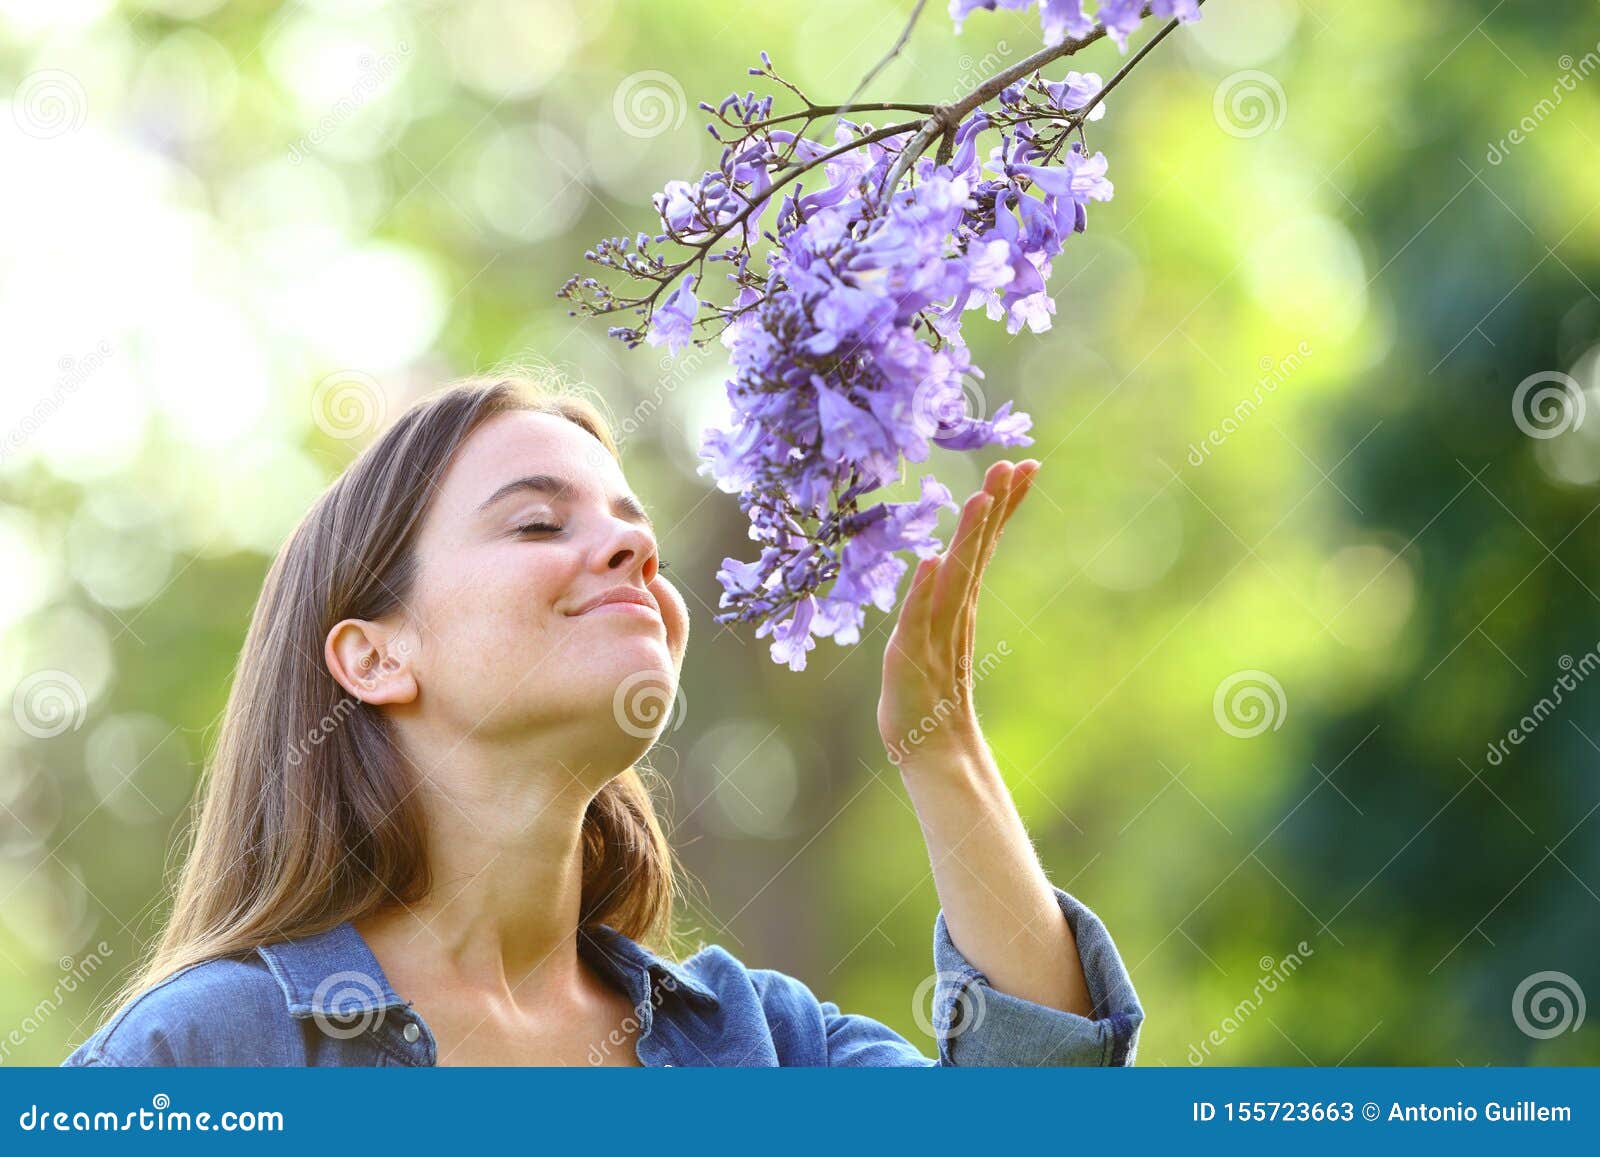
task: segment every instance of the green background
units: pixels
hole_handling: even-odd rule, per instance
[[[1041,475],[990,567],[976,651],[999,656],[977,691],[986,731],[1049,873],[1106,919],[1147,1009],[1141,1064],[1591,1063],[1600,1060],[1600,1023],[1540,1038],[1520,1028],[1513,993],[1541,971],[1600,997],[1600,689],[1581,682],[1501,760],[1487,752],[1597,646],[1600,449],[1600,32],[1589,4],[1316,5],[1289,0],[1214,0],[1110,97],[1088,140],[1107,153],[1117,193],[1057,260],[1055,330],[1012,337],[974,313],[966,325],[989,409],[1009,397],[1032,414]],[[684,926],[754,966],[778,968],[923,1044],[935,893],[916,821],[877,736],[872,712],[889,617],[872,612],[859,647],[820,643],[802,675],[776,667],[750,631],[714,625],[717,562],[751,552],[737,504],[694,472],[698,430],[721,413],[722,352],[627,351],[553,298],[595,238],[652,227],[649,194],[715,162],[696,104],[741,89],[760,49],[818,101],[842,100],[896,38],[911,5],[864,0],[787,5],[594,2],[85,3],[0,5],[1,205],[0,683],[15,709],[0,724],[0,1034],[4,1063],[56,1064],[94,1026],[100,1001],[160,924],[169,861],[268,559],[322,486],[408,400],[457,376],[513,363],[556,370],[601,392],[622,427],[628,479],[650,505],[695,620],[679,718],[651,759],[672,784],[672,838],[696,881]],[[977,12],[958,37],[936,0],[866,99],[948,100],[1039,47],[1036,15]],[[14,726],[20,689],[41,672],[66,672],[83,690],[84,711],[53,737]],[[1268,675],[1270,726],[1250,738],[1215,698],[1237,672]],[[1587,408],[1540,429],[1520,382],[1567,373]],[[959,497],[977,486],[989,450],[932,463]],[[1297,970],[1257,1002],[1257,981],[1295,954]],[[1102,42],[1078,66],[1109,75],[1117,50]]]

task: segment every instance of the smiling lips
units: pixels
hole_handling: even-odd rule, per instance
[[[660,622],[660,612],[653,598],[644,590],[629,586],[619,586],[601,594],[584,605],[574,613],[575,617],[596,612],[647,616]]]

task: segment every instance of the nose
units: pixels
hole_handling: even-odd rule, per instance
[[[611,570],[625,569],[631,567],[644,567],[643,579],[647,584],[654,576],[657,565],[657,550],[654,535],[640,524],[616,518],[613,522],[615,529],[613,535],[602,549],[601,556],[604,560],[604,569]]]

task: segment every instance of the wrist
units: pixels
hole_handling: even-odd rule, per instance
[[[890,758],[908,785],[913,781],[975,782],[984,780],[994,764],[980,729],[973,728],[969,733],[940,735],[937,742],[931,740],[914,745],[902,744],[898,752],[891,751]]]
[[[1008,808],[1009,788],[985,746],[978,750],[959,748],[938,751],[920,750],[899,765],[901,780],[909,800],[925,830],[942,830],[949,839],[959,839],[969,834],[982,817],[993,815]]]
[[[969,705],[956,705],[946,698],[916,717],[901,707],[887,716],[881,706],[878,720],[880,737],[891,763],[898,765],[926,761],[981,748],[983,742],[982,731],[975,713]]]

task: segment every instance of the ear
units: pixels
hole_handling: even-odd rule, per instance
[[[325,661],[330,672],[343,688],[360,701],[373,705],[412,702],[418,695],[418,686],[411,660],[415,653],[415,643],[401,629],[366,620],[346,619],[335,625],[325,640]]]

